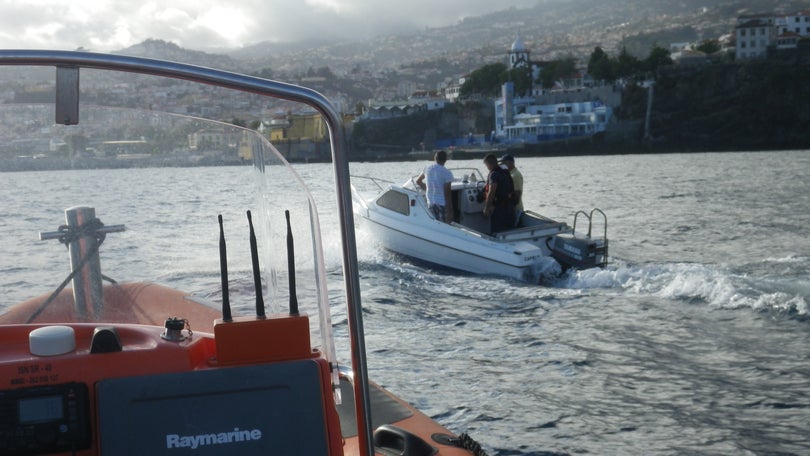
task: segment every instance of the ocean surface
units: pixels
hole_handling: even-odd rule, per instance
[[[540,158],[515,158],[525,178],[524,199],[527,208],[570,224],[576,211],[601,208],[608,216],[611,261],[607,269],[568,273],[539,285],[435,269],[381,251],[365,233],[357,232],[370,378],[412,403],[453,431],[469,433],[491,455],[599,454],[603,455],[810,455],[810,206],[810,151]],[[183,183],[199,179],[229,183],[236,168],[144,169],[139,179],[153,179],[176,190],[174,199],[157,202],[151,213],[131,212],[127,200],[145,197],[140,186],[121,184],[119,171],[67,171],[43,173],[0,173],[6,216],[0,220],[2,233],[24,229],[54,230],[61,221],[61,210],[77,203],[70,182],[98,182],[93,203],[109,225],[135,218],[158,224],[169,218],[194,226],[198,221],[183,218],[189,206],[212,214],[238,215],[234,202],[249,199],[237,186],[228,193],[198,188],[189,194]],[[63,276],[43,281],[37,268],[50,269],[54,252],[66,261],[65,249],[52,242],[28,246],[7,243],[0,266],[3,308],[25,298],[52,290]],[[193,292],[210,297],[217,285],[216,257],[203,264],[194,263],[199,256],[213,257],[216,247],[193,244],[185,248],[184,271],[166,271],[159,265],[140,266],[137,249],[116,247],[134,233],[109,234],[103,261],[111,265],[115,256],[136,274],[131,278],[110,266],[118,279],[148,279],[151,271],[169,283],[181,277],[199,276]],[[310,183],[321,214],[330,299],[339,303],[343,292],[331,164],[296,165],[303,179]],[[428,163],[352,163],[352,174],[403,182]],[[332,310],[339,357],[348,363],[345,308]],[[29,197],[36,189],[64,195],[64,207],[41,207]],[[485,170],[481,161],[455,158],[447,166]],[[183,225],[166,226],[166,238]],[[55,212],[47,221],[41,213]]]

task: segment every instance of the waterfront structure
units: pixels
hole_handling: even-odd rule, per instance
[[[392,101],[388,102],[382,101],[370,100],[360,118],[364,120],[386,119],[406,116],[427,110],[427,106],[422,102],[417,101],[413,102],[408,100]]]
[[[387,101],[383,101],[369,100],[368,104],[360,118],[365,120],[384,119],[407,116],[415,113],[440,109],[444,108],[448,100],[445,96],[438,95],[431,92],[422,91],[414,92],[407,100]]]
[[[507,82],[502,89],[503,96],[495,101],[495,124],[494,138],[501,142],[512,143],[534,143],[578,137],[591,136],[605,131],[612,116],[612,109],[599,100],[593,100],[542,105],[535,103],[533,98],[521,98],[513,96],[511,84]]]
[[[612,109],[598,98],[544,104],[537,101],[544,98],[542,88],[532,90],[530,94],[516,94],[513,82],[503,84],[500,97],[494,100],[495,128],[492,134],[494,140],[505,143],[531,143],[589,136],[605,131],[612,116]],[[509,69],[523,68],[532,71],[532,80],[538,79],[542,68],[540,62],[532,62],[529,58],[529,50],[518,36],[508,52]],[[558,92],[579,91],[583,89],[586,76],[580,76],[558,88]]]

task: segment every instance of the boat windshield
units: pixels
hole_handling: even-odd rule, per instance
[[[329,139],[301,144],[284,143],[284,155],[267,140],[278,132],[269,123],[257,122],[245,128],[241,112],[288,113],[289,102],[271,103],[264,97],[173,79],[82,68],[80,102],[77,106],[53,104],[64,95],[65,86],[55,85],[54,67],[3,67],[0,76],[0,176],[4,212],[0,225],[5,246],[0,265],[0,315],[29,298],[49,295],[62,288],[70,290],[71,256],[66,246],[79,229],[97,229],[99,266],[106,283],[150,282],[191,293],[195,300],[220,310],[226,288],[234,316],[255,314],[257,293],[263,298],[268,314],[286,312],[292,297],[310,318],[312,343],[334,361],[323,246],[317,204],[305,181],[287,159],[330,158]],[[224,234],[228,278],[223,288],[219,216]],[[254,275],[248,210],[254,227],[259,272]],[[80,209],[79,223],[71,224],[69,210]],[[102,312],[88,318],[102,321],[109,317]],[[311,109],[303,114],[316,117]]]
[[[487,180],[478,168],[449,168],[453,174],[454,178],[454,181],[467,183],[468,182],[479,182]]]
[[[482,175],[481,171],[476,168],[448,168],[453,174],[454,182],[468,183],[485,182],[486,178]],[[405,188],[420,191],[421,189],[416,182],[422,171],[408,178],[402,185]]]

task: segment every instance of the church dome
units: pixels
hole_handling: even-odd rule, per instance
[[[526,50],[525,44],[524,44],[522,40],[518,35],[515,40],[512,44],[511,49],[512,52],[525,52]]]

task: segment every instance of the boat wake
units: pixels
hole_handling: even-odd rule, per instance
[[[363,239],[361,233],[358,252],[364,267],[381,266],[404,281],[428,283],[435,281],[453,289],[455,282],[469,292],[471,277],[490,291],[496,289],[509,290],[510,294],[553,297],[578,295],[589,290],[611,290],[635,296],[649,296],[711,306],[720,309],[748,309],[802,319],[810,317],[810,257],[794,256],[774,258],[733,266],[718,264],[690,263],[652,263],[636,264],[614,257],[606,268],[561,271],[559,264],[550,257],[542,266],[540,286],[498,277],[478,276],[420,263],[383,250],[371,239]]]
[[[806,278],[810,258],[798,257],[786,257],[766,260],[734,267],[721,265],[690,263],[674,263],[634,265],[617,259],[607,268],[568,272],[549,285],[556,287],[576,289],[619,289],[630,294],[653,296],[696,303],[704,303],[715,308],[728,309],[750,308],[754,310],[802,318],[808,317],[808,302],[810,298],[810,282]]]

